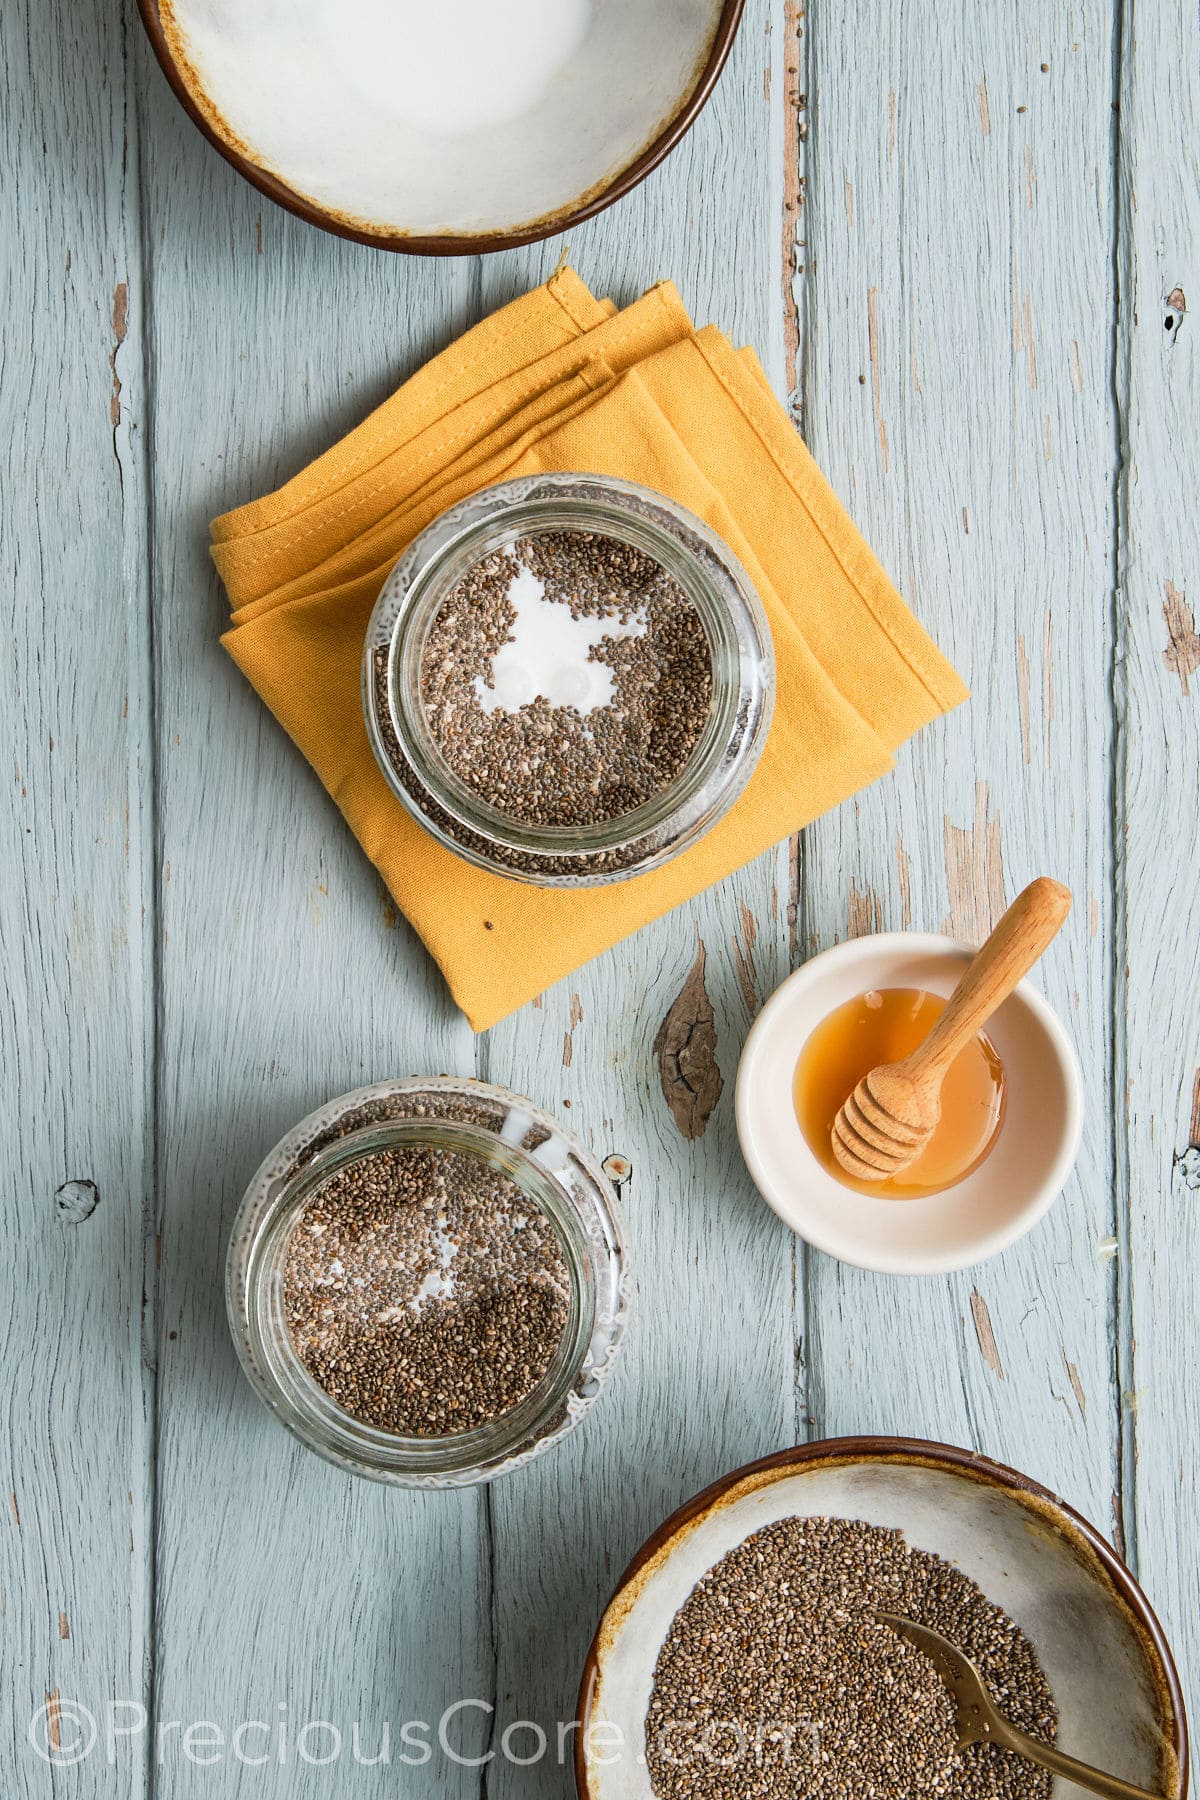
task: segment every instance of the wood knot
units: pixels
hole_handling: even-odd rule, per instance
[[[630,1159],[618,1153],[612,1153],[603,1160],[602,1167],[603,1172],[619,1192],[630,1180],[632,1173],[632,1163]]]
[[[61,1184],[55,1192],[54,1199],[59,1222],[65,1225],[76,1225],[86,1220],[95,1212],[100,1200],[100,1194],[96,1183],[88,1179],[72,1179]]]
[[[693,1140],[702,1135],[723,1091],[723,1080],[716,1058],[717,1037],[713,1010],[705,985],[706,950],[699,938],[696,958],[679,993],[663,1021],[654,1044],[663,1095],[683,1138]]]
[[[1167,333],[1173,336],[1177,333],[1187,310],[1186,296],[1182,288],[1177,286],[1166,295],[1164,303],[1165,310],[1164,327]]]

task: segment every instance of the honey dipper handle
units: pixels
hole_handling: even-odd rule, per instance
[[[1015,899],[969,965],[928,1037],[904,1062],[905,1069],[914,1079],[943,1073],[1042,955],[1065,921],[1073,900],[1068,888],[1047,876],[1033,880]]]

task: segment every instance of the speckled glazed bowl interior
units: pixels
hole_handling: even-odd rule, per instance
[[[802,1447],[736,1471],[683,1507],[639,1552],[605,1613],[587,1661],[579,1702],[576,1771],[580,1800],[652,1800],[644,1728],[655,1663],[674,1617],[702,1575],[751,1533],[786,1516],[835,1516],[901,1530],[910,1544],[955,1563],[1015,1620],[1035,1647],[1059,1708],[1061,1749],[1157,1793],[1178,1798],[1187,1793],[1187,1729],[1178,1679],[1160,1627],[1132,1577],[1098,1533],[1056,1498],[1025,1477],[961,1450],[920,1442],[878,1438],[837,1440]],[[1075,1800],[1082,1790],[1059,1779],[1053,1787],[1054,1800]]]
[[[289,122],[235,66],[222,9],[264,4],[264,0],[139,0],[143,19],[160,62],[177,96],[203,133],[242,174],[268,196],[312,222],[357,240],[411,252],[437,254],[494,250],[536,240],[588,217],[624,194],[648,173],[685,134],[716,84],[739,23],[744,0],[593,0],[586,35],[526,114],[452,135],[401,123],[384,107],[365,102],[355,122],[354,147],[340,141],[337,162],[324,149],[319,116]]]

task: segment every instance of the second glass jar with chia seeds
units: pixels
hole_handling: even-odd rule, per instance
[[[433,1077],[390,1081],[341,1096],[304,1119],[271,1152],[251,1182],[234,1225],[227,1262],[227,1305],[235,1344],[245,1372],[270,1411],[301,1441],[344,1469],[397,1485],[444,1488],[488,1480],[548,1450],[576,1426],[606,1385],[621,1346],[632,1300],[632,1284],[616,1200],[607,1178],[582,1144],[530,1101],[471,1079]]]
[[[773,704],[774,664],[769,629],[758,594],[730,549],[699,518],[660,494],[614,478],[566,474],[525,477],[486,489],[446,512],[415,540],[388,577],[372,614],[364,648],[363,697],[368,734],[381,770],[397,799],[444,846],[478,866],[538,886],[591,886],[618,881],[659,866],[690,846],[724,816],[751,778],[765,741]]]

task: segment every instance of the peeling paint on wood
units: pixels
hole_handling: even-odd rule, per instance
[[[1185,1186],[1192,1191],[1200,1190],[1200,1069],[1196,1069],[1193,1083],[1191,1112],[1187,1146],[1173,1157],[1174,1168],[1181,1177]]]
[[[895,855],[901,907],[901,929],[910,930],[912,922],[911,882],[910,860],[900,837],[897,835],[895,846]]]
[[[968,943],[981,944],[1006,908],[1000,818],[989,814],[989,790],[986,782],[976,783],[974,823],[968,828],[958,828],[947,818],[944,824],[944,852],[950,911],[946,929],[952,935]]]
[[[847,933],[851,939],[879,932],[882,928],[883,907],[881,897],[869,889],[861,892],[852,878],[847,911]]]
[[[1163,652],[1163,661],[1167,669],[1179,678],[1184,696],[1189,696],[1189,679],[1200,667],[1200,635],[1197,634],[1193,610],[1187,603],[1185,592],[1169,580],[1164,585],[1166,597],[1163,604],[1163,613],[1168,635],[1168,646]]]
[[[739,901],[741,930],[731,940],[738,984],[749,1018],[755,1017],[761,1003],[754,949],[758,929],[755,917],[744,901]]]
[[[1068,1359],[1064,1353],[1063,1358],[1064,1366],[1082,1419],[1086,1417],[1087,1406],[1085,1394],[1076,1364]]]
[[[702,1136],[723,1089],[723,1078],[717,1062],[717,1039],[714,1014],[705,983],[706,952],[703,941],[698,938],[696,957],[681,990],[664,1019],[653,1045],[663,1095],[682,1137],[691,1141]]]
[[[1004,1370],[993,1330],[989,1309],[985,1300],[977,1288],[973,1288],[970,1299],[971,1312],[979,1348],[986,1364],[1001,1382],[1005,1379]]]
[[[791,966],[796,966],[800,960],[800,930],[799,921],[801,890],[801,855],[802,837],[798,832],[788,842],[788,900],[786,910],[789,958]]]
[[[1038,389],[1038,368],[1031,308],[1031,295],[1026,291],[1023,306],[1024,340],[1026,355],[1026,369],[1028,386],[1032,389]]]
[[[784,374],[789,401],[796,395],[799,381],[800,322],[795,289],[804,189],[802,146],[804,135],[802,128],[805,97],[802,92],[802,60],[803,0],[783,0],[783,59],[784,157],[781,266],[783,294]]]
[[[887,431],[882,408],[882,382],[880,364],[877,288],[871,287],[868,292],[867,300],[868,318],[868,343],[871,372],[871,387],[874,413],[883,472],[887,473],[889,462],[889,447]]]
[[[583,1008],[579,993],[573,993],[571,997],[569,1027],[564,1035],[562,1062],[563,1067],[571,1067],[573,1059],[573,1039],[576,1028],[583,1021]]]
[[[1019,633],[1017,637],[1017,665],[1018,697],[1023,761],[1028,766],[1031,760],[1030,689],[1030,671],[1025,636]]]
[[[1164,325],[1169,345],[1173,348],[1178,341],[1180,332],[1187,310],[1186,297],[1182,288],[1177,286],[1165,297],[1164,304],[1165,309]]]
[[[112,378],[112,390],[110,402],[110,421],[114,430],[120,426],[122,383],[117,370],[117,357],[127,333],[128,288],[124,281],[115,286],[112,310],[112,326],[114,345],[109,357],[109,366]]]

